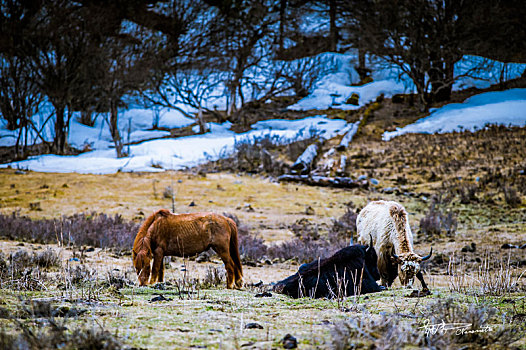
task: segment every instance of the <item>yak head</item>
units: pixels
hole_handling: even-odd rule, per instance
[[[421,266],[420,267],[421,262],[429,259],[432,255],[432,247],[430,253],[423,257],[413,252],[404,253],[397,255],[393,253],[392,256],[393,261],[399,266],[399,277],[401,284],[409,288],[413,288],[412,287],[416,274],[420,272]]]

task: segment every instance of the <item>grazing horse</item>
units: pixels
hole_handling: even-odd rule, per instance
[[[132,252],[133,263],[137,273],[140,286],[164,281],[164,267],[163,260],[164,256],[189,256],[197,254],[211,248],[218,254],[224,263],[227,274],[227,288],[241,288],[243,284],[243,275],[238,246],[238,234],[237,227],[234,221],[221,215],[209,213],[174,214],[165,209],[161,209],[149,216],[141,226],[134,241]],[[153,257],[153,264],[150,277],[150,262]]]

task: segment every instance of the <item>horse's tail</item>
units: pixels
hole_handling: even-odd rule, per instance
[[[230,228],[230,238],[229,247],[230,255],[235,265],[239,270],[241,277],[242,275],[242,266],[239,252],[238,231],[236,223],[231,219],[230,218],[226,218],[227,221]]]
[[[141,269],[142,267],[136,265],[146,257],[151,259],[152,252],[151,254],[150,238],[147,234],[150,227],[155,221],[158,217],[165,217],[171,214],[167,209],[160,209],[149,216],[144,222],[141,226],[136,236],[133,246],[132,252],[132,256],[133,262],[135,267]]]

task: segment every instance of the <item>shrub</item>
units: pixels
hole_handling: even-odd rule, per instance
[[[421,218],[420,223],[420,232],[426,235],[428,240],[434,237],[432,236],[439,236],[444,233],[449,236],[451,236],[455,234],[458,224],[456,216],[453,212],[449,211],[446,215],[442,211],[438,210],[433,202],[425,216]]]
[[[344,214],[339,218],[333,221],[333,225],[330,232],[332,235],[337,237],[343,240],[350,241],[351,237],[355,237],[356,232],[357,234],[356,220],[358,216],[353,207],[352,203],[349,203]],[[354,240],[353,238],[353,242],[356,243]]]
[[[235,214],[229,213],[224,213],[224,217],[225,216],[232,219],[236,224],[238,228],[238,238],[240,254],[242,258],[243,262],[253,262],[258,261],[266,255],[267,251],[267,247],[264,243],[264,240],[256,235],[250,232],[248,226],[240,222],[239,218]]]
[[[320,257],[324,258],[329,256],[336,251],[348,245],[348,240],[330,232],[328,236],[319,237],[315,240],[309,235],[303,234],[291,240],[277,244],[273,244],[269,246],[265,244],[263,239],[250,232],[247,226],[241,223],[236,215],[225,213],[224,215],[233,219],[238,226],[240,253],[244,262],[256,262],[266,258],[273,260],[275,259],[284,260],[296,259],[299,263],[309,262]]]
[[[125,348],[123,343],[114,335],[107,330],[98,325],[70,328],[65,326],[65,324],[59,324],[50,317],[45,328],[38,324],[28,324],[17,321],[13,321],[19,330],[16,334],[3,328],[0,331],[0,348],[7,350],[16,349],[100,349],[109,350]]]
[[[508,205],[512,207],[516,207],[520,205],[522,202],[521,198],[517,191],[513,187],[507,186],[503,186],[502,189],[504,196],[505,201]]]
[[[9,215],[0,214],[0,226],[2,229],[0,236],[8,239],[30,241],[44,244],[53,243],[66,244],[71,244],[78,247],[86,245],[104,248],[114,248],[120,250],[130,250],[137,230],[138,232],[139,225],[130,221],[126,221],[119,215],[111,216],[104,214],[98,214],[93,212],[90,214],[83,213],[57,219],[42,219],[34,220],[16,213]]]
[[[30,255],[26,250],[19,250],[9,255],[9,263],[7,263],[2,254],[0,257],[0,288],[9,288],[19,290],[41,290],[45,288],[44,282],[48,280],[47,274],[41,270],[37,263],[39,262],[35,258],[36,254]]]
[[[428,306],[426,314],[420,318],[403,318],[398,314],[388,314],[372,315],[366,311],[357,317],[348,318],[344,321],[336,322],[331,330],[332,340],[332,348],[337,349],[371,348],[378,349],[407,348],[452,349],[460,348],[471,349],[487,347],[490,343],[492,348],[500,348],[504,349],[517,348],[511,345],[524,335],[524,326],[511,326],[497,323],[495,308],[475,304],[465,305],[460,305],[453,299],[435,301]],[[430,325],[441,325],[443,321],[446,325],[454,322],[455,326],[466,325],[464,333],[456,333],[459,328],[442,330],[437,326],[433,329]],[[424,327],[429,324],[429,328]]]
[[[293,238],[295,239],[285,242],[268,246],[267,256],[272,259],[276,259],[284,260],[295,259],[300,263],[308,263],[320,257],[323,258],[328,257],[338,250],[346,246],[348,243],[336,240],[335,241],[325,238],[317,240],[312,240],[304,238]]]
[[[224,283],[225,279],[225,274],[223,270],[224,269],[215,268],[217,267],[208,266],[203,280],[201,284],[203,288],[208,288],[221,286]]]
[[[485,252],[480,263],[474,266],[473,270],[469,272],[463,260],[457,262],[453,256],[450,260],[448,266],[449,286],[451,291],[468,294],[474,294],[482,297],[487,295],[502,296],[518,291],[519,285],[525,271],[520,271],[517,267],[512,265],[510,256],[506,259],[495,259]]]
[[[33,253],[32,261],[38,266],[43,267],[41,268],[60,267],[61,265],[60,256],[56,251],[50,248],[48,248],[41,252],[37,252]]]

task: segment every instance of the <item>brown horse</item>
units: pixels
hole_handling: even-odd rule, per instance
[[[238,246],[238,234],[237,227],[234,221],[221,215],[209,213],[174,214],[165,209],[161,209],[149,216],[141,226],[135,239],[132,251],[133,262],[141,286],[148,284],[149,277],[149,284],[164,281],[164,267],[163,260],[164,256],[191,256],[211,248],[219,255],[225,265],[227,276],[227,288],[239,288],[243,286],[243,275]],[[153,264],[150,277],[150,262],[153,256]]]

